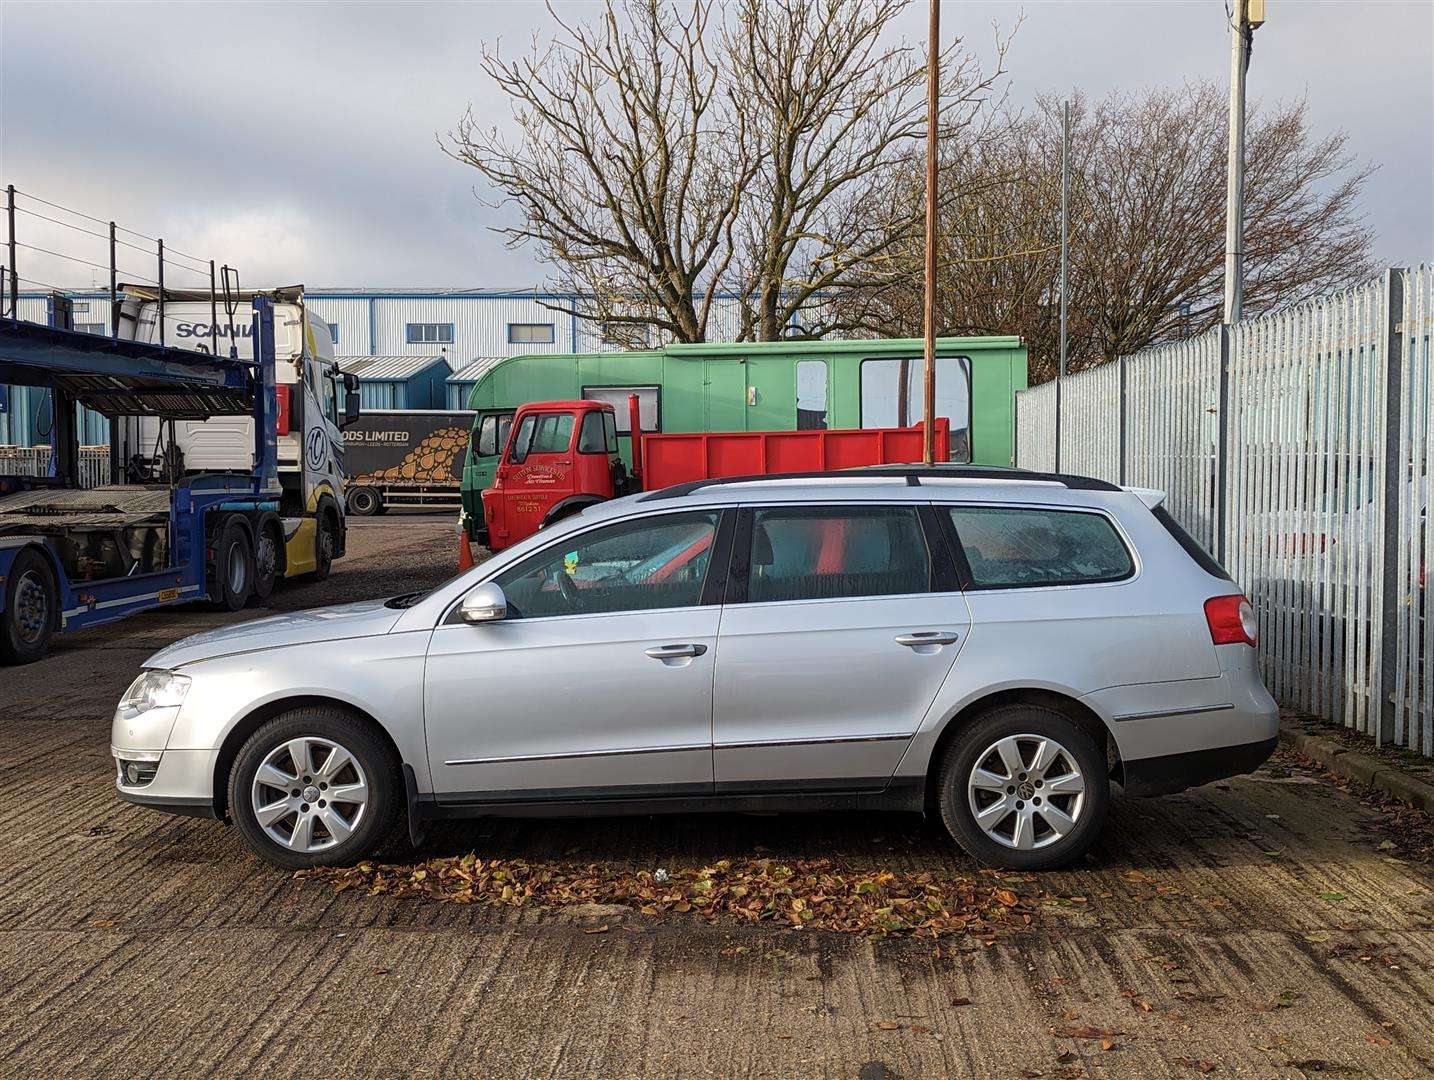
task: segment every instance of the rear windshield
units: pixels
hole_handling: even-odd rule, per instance
[[[1204,549],[1168,512],[1164,506],[1154,508],[1153,514],[1165,529],[1200,567],[1212,576],[1227,580],[1232,580],[1225,568]]]

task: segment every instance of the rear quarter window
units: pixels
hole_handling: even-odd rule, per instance
[[[1010,588],[1103,583],[1122,580],[1134,574],[1134,563],[1129,551],[1110,521],[1100,513],[1048,508],[953,506],[948,511],[970,569],[972,588]]]
[[[1156,519],[1198,565],[1212,576],[1226,580],[1232,580],[1227,570],[1194,539],[1169,513],[1163,506],[1158,506],[1152,512]]]

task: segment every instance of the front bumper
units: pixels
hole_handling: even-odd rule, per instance
[[[175,814],[213,818],[217,817],[213,780],[215,753],[205,750],[166,750],[159,754],[152,780],[139,784],[127,783],[124,773],[126,761],[138,752],[114,746],[112,753],[118,765],[115,782],[117,796],[123,801]],[[153,753],[144,752],[147,758],[153,758]]]
[[[1152,796],[1175,793],[1220,779],[1252,772],[1271,756],[1278,742],[1278,737],[1256,742],[1173,754],[1124,762],[1122,787],[1127,795]]]

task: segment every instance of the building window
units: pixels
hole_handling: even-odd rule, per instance
[[[340,328],[338,323],[327,323],[331,336],[332,342],[334,345],[338,345],[340,341]]]
[[[454,325],[450,323],[407,323],[406,328],[406,341],[410,344],[451,344],[454,340]]]
[[[80,322],[74,324],[74,329],[79,332],[104,336],[110,334],[110,327],[106,324],[102,322]]]
[[[625,348],[646,348],[649,341],[649,327],[645,325],[619,322],[603,322],[601,326],[601,344]]]
[[[509,343],[518,344],[550,344],[555,342],[555,327],[553,323],[507,323],[507,339]]]
[[[91,305],[89,301],[72,300],[71,306],[72,310],[72,314],[76,315],[89,313]]]
[[[825,430],[827,426],[828,391],[827,376],[827,363],[823,360],[803,360],[795,364],[796,382],[796,430]]]

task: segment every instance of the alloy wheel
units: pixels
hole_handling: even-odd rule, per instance
[[[1005,847],[1020,850],[1035,850],[1054,844],[1074,830],[1085,807],[1086,781],[1073,754],[1052,737],[1032,734],[1018,734],[1000,738],[979,755],[968,778],[968,802],[976,824],[990,839]]]
[[[368,779],[356,755],[335,741],[317,737],[298,737],[281,744],[268,753],[256,771],[251,790],[252,807],[256,821],[271,839],[296,853],[312,853],[334,847],[348,839],[361,822],[371,797]]]

